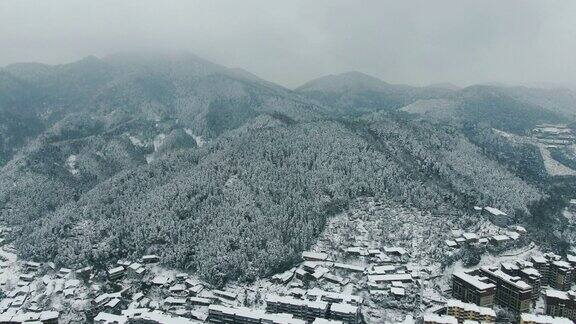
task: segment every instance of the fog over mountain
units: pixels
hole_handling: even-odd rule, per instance
[[[6,45],[0,53],[0,323],[221,323],[330,324],[397,323],[574,323],[576,287],[576,91],[569,86],[575,79],[573,3],[562,1],[416,1],[320,2],[208,1],[37,2],[0,0],[0,42]]]
[[[5,45],[0,55],[0,66],[20,62],[66,63],[91,55],[103,56],[123,51],[154,50],[158,51],[185,50],[227,66],[244,68],[268,80],[293,88],[309,80],[329,74],[358,71],[370,74],[392,83],[420,85],[448,82],[463,86],[480,83],[497,82],[513,85],[548,83],[574,86],[576,82],[576,64],[572,56],[576,49],[576,30],[572,14],[576,9],[574,1],[540,1],[458,0],[366,1],[361,4],[351,1],[335,0],[310,1],[298,0],[271,4],[265,0],[231,1],[172,0],[164,1],[87,1],[61,0],[46,2],[3,0],[0,4],[0,42]]]

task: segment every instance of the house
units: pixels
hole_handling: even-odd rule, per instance
[[[396,281],[405,282],[409,282],[413,281],[411,274],[403,273],[396,273],[394,274],[370,275],[368,275],[368,280],[372,282],[379,283],[384,283]]]
[[[307,261],[325,261],[328,259],[328,255],[326,253],[320,252],[314,252],[306,251],[302,253],[302,258]]]
[[[188,300],[192,305],[208,306],[209,305],[212,303],[212,300],[207,298],[197,297],[189,297]]]
[[[390,290],[391,294],[397,297],[401,297],[405,296],[405,289],[401,287],[391,287]]]
[[[507,214],[500,210],[496,208],[492,207],[484,207],[482,213],[488,217],[492,223],[498,226],[504,227],[507,226],[510,221],[511,218]]]
[[[505,243],[509,241],[510,241],[510,237],[506,235],[495,235],[491,237],[490,240],[493,244],[497,244],[496,245]]]
[[[119,309],[121,301],[119,298],[115,297],[110,300],[105,304],[104,309],[109,313],[115,314],[119,312],[120,309]]]
[[[74,288],[79,286],[80,284],[80,280],[76,279],[70,279],[66,281],[65,280],[64,287],[65,289]]]
[[[36,271],[40,268],[41,264],[37,262],[30,261],[26,261],[25,263],[24,261],[24,267],[26,272],[29,272]]]
[[[216,296],[231,300],[235,300],[237,298],[237,294],[233,292],[220,290],[214,290],[212,291]]]
[[[164,304],[171,307],[180,306],[185,306],[187,302],[185,298],[178,298],[172,297],[168,297],[164,300]]]
[[[302,298],[306,293],[307,292],[303,289],[299,288],[293,288],[288,291],[288,294],[294,297]]]
[[[363,273],[365,270],[365,268],[361,266],[352,265],[341,263],[334,263],[333,266],[337,269],[346,270],[352,272],[356,272]]]
[[[183,282],[188,278],[188,274],[186,273],[180,273],[176,274],[176,280],[179,282]]]
[[[142,258],[142,263],[148,264],[157,263],[160,261],[160,257],[157,255],[144,255]]]
[[[132,296],[132,300],[138,302],[142,299],[144,298],[144,294],[142,292],[138,292]]]
[[[478,235],[475,233],[465,233],[462,235],[464,239],[465,239],[467,243],[472,243],[478,241]]]
[[[128,271],[132,274],[139,276],[143,274],[145,272],[146,268],[141,264],[137,262],[134,262],[127,266]]]
[[[131,262],[126,260],[119,260],[118,259],[117,264],[126,268],[127,267],[131,264]]]
[[[404,283],[400,281],[393,281],[392,283],[392,287],[404,287]]]
[[[323,276],[329,272],[329,269],[324,267],[318,267],[312,274],[312,278],[316,280],[318,280],[322,278]]]
[[[198,284],[194,286],[188,288],[188,290],[191,294],[195,296],[199,294],[204,288],[204,286],[200,284]]]
[[[513,231],[510,231],[506,232],[506,235],[512,239],[513,240],[518,240],[520,238],[520,234],[517,232]]]
[[[120,266],[113,268],[108,271],[108,279],[111,280],[116,280],[124,276],[125,272],[125,268],[123,266]]]
[[[323,264],[322,262],[316,261],[304,261],[302,264],[302,268],[308,272],[314,272],[316,268]]]
[[[289,282],[294,276],[296,268],[292,268],[292,269],[286,271],[282,273],[273,275],[271,279],[272,282],[277,282],[283,284],[285,284]]]
[[[381,266],[375,266],[370,270],[367,272],[370,274],[381,274],[394,273],[397,269],[398,268],[394,265],[385,265]]]
[[[40,321],[44,324],[58,324],[59,318],[59,312],[57,311],[44,311],[40,312]]]
[[[65,268],[61,268],[57,274],[57,276],[61,278],[65,278],[65,277],[69,276],[72,271],[71,269]]]
[[[368,251],[368,255],[372,257],[374,257],[380,255],[382,252],[378,249],[369,249]]]
[[[188,295],[188,290],[187,292],[185,284],[181,283],[173,285],[169,288],[170,293],[174,296],[184,296]]]
[[[384,247],[384,252],[391,255],[402,256],[406,255],[407,253],[407,252],[404,248],[398,247]]]
[[[341,285],[343,285],[347,284],[348,280],[344,278],[330,273],[327,273],[323,275],[323,278],[328,281],[334,283]]]
[[[94,323],[99,324],[122,324],[127,323],[128,319],[126,316],[118,315],[102,312],[100,312],[94,319]]]
[[[369,254],[367,250],[365,248],[361,247],[350,247],[345,250],[345,252],[348,254],[359,256],[368,256]]]
[[[462,237],[459,237],[455,239],[454,240],[458,246],[462,246],[466,243],[466,239]]]
[[[332,303],[329,308],[329,318],[340,321],[344,323],[355,324],[360,322],[360,308],[356,306],[351,305],[342,303]]]
[[[162,275],[157,275],[159,276],[155,276],[152,280],[152,284],[158,286],[166,286],[170,284],[173,280],[172,278]]]
[[[448,247],[453,248],[457,248],[458,246],[459,245],[455,242],[457,241],[451,240],[446,240],[445,242]]]

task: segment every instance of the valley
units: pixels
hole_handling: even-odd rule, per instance
[[[0,153],[0,221],[3,226],[0,315],[11,320],[38,321],[45,315],[62,323],[151,321],[176,322],[338,323],[409,323],[431,316],[450,316],[453,294],[453,274],[465,270],[479,276],[485,267],[503,267],[511,277],[533,272],[530,258],[546,258],[545,264],[570,260],[576,235],[568,205],[576,197],[573,146],[573,122],[566,108],[564,93],[532,89],[479,85],[463,88],[441,85],[418,87],[395,85],[358,72],[322,77],[290,90],[241,71],[214,64],[190,54],[162,55],[119,54],[102,58],[90,57],[67,65],[14,64],[0,70]],[[529,309],[511,311],[502,300],[494,303],[494,318],[517,321],[522,313],[545,314],[545,293],[539,294]],[[552,278],[541,283],[555,289]],[[23,122],[37,127],[13,128]]]

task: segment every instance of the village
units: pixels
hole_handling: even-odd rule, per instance
[[[532,137],[536,139],[536,141],[544,145],[548,148],[556,148],[573,144],[576,142],[576,137],[572,133],[572,129],[566,125],[561,124],[557,125],[551,124],[542,124],[536,126],[532,131]]]
[[[127,323],[134,319],[152,323],[275,323],[279,324],[320,323],[494,323],[498,320],[520,323],[571,323],[576,317],[576,291],[571,289],[576,280],[576,255],[559,256],[553,253],[540,251],[536,244],[527,239],[527,231],[504,212],[489,206],[472,208],[472,215],[482,220],[476,228],[463,230],[458,223],[448,228],[431,229],[427,225],[435,215],[403,209],[369,198],[357,200],[356,208],[332,219],[316,245],[301,254],[301,261],[289,270],[249,284],[231,283],[218,290],[190,274],[162,268],[160,255],[146,255],[137,260],[120,260],[109,265],[106,274],[96,273],[90,266],[78,269],[58,268],[53,264],[18,260],[10,245],[2,245],[0,252],[0,284],[4,296],[0,301],[0,323]],[[497,257],[484,258],[470,268],[458,258],[475,249],[490,249]],[[429,246],[427,237],[444,238],[442,246]],[[429,259],[430,251],[440,251],[442,259]],[[407,233],[416,233],[421,241],[410,240]],[[458,261],[443,264],[443,260],[451,258]],[[387,226],[397,228],[393,234]]]

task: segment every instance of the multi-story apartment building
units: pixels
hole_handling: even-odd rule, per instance
[[[561,317],[553,317],[545,315],[539,315],[526,313],[522,313],[520,319],[520,324],[573,324],[573,322],[569,319]]]
[[[532,287],[518,277],[509,275],[500,270],[498,267],[482,267],[478,272],[485,277],[496,286],[495,303],[513,310],[517,312],[526,312],[529,310],[532,303]]]
[[[456,271],[452,277],[452,293],[453,297],[467,303],[472,303],[484,307],[491,307],[494,303],[494,299],[496,292],[496,285],[482,278],[467,273],[462,271]]]
[[[539,271],[534,268],[524,268],[520,270],[519,275],[520,278],[531,286],[532,286],[532,298],[534,302],[539,298],[543,279]]]
[[[546,313],[547,315],[565,317],[574,320],[576,319],[576,292],[573,291],[567,292],[551,289],[547,289],[544,294],[545,305]]]
[[[478,306],[474,304],[469,303],[465,303],[458,300],[452,299],[447,302],[446,306],[447,312],[446,310],[447,315],[457,318],[460,323],[464,322],[466,320],[476,321],[484,323],[494,323],[496,320],[496,314],[494,310],[490,308]]]
[[[552,261],[549,267],[549,277],[548,284],[553,288],[559,290],[565,291],[570,290],[572,284],[574,280],[574,269],[571,264],[565,261]]]

